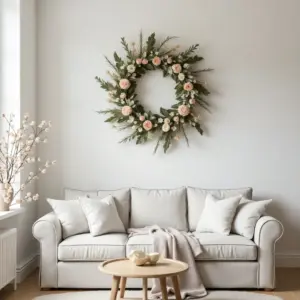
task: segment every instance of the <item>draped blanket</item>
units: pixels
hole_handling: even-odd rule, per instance
[[[196,267],[195,257],[199,255],[202,251],[201,246],[198,239],[197,239],[190,233],[179,231],[173,228],[169,228],[163,229],[156,225],[148,227],[136,229],[129,229],[130,236],[139,235],[151,235],[153,238],[154,251],[160,253],[163,257],[182,261],[188,264],[189,268],[188,270],[180,275],[180,286],[182,299],[197,299],[206,296],[207,294],[206,290],[203,284],[199,273]],[[161,298],[160,284],[158,279],[154,279],[154,280],[151,292],[152,298]],[[167,278],[167,287],[168,293],[174,293],[172,282]]]

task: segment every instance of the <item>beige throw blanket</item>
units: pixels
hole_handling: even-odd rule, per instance
[[[195,258],[197,256],[202,252],[200,242],[190,233],[179,231],[173,228],[162,229],[158,226],[153,226],[137,229],[129,229],[130,236],[137,235],[146,235],[150,234],[153,238],[154,251],[159,253],[164,257],[182,261],[187,263],[189,266],[188,270],[180,275],[180,286],[182,299],[195,299],[203,297],[207,295],[206,289],[203,284],[199,273],[196,267]],[[151,294],[154,298],[161,298],[161,294],[159,280],[155,279],[152,287]],[[174,293],[172,282],[167,278],[167,287],[168,293]]]

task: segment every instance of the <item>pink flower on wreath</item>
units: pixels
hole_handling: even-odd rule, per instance
[[[193,105],[197,102],[196,101],[194,98],[190,98],[192,99],[189,99],[189,103]]]
[[[121,110],[123,115],[125,116],[129,116],[132,112],[132,108],[129,106],[125,106],[121,108],[123,109]]]
[[[151,130],[153,126],[152,122],[150,120],[146,120],[143,124],[143,128],[147,131]]]
[[[142,64],[144,65],[148,64],[148,60],[145,58],[143,59],[142,60]]]
[[[145,116],[140,116],[139,119],[142,123],[145,119]]]
[[[183,88],[184,88],[185,91],[191,91],[193,88],[193,84],[190,82],[186,82],[188,83],[185,83]]]
[[[142,64],[142,58],[138,58],[137,57],[136,62],[138,65]]]
[[[176,64],[172,65],[172,68],[173,72],[177,74],[181,72],[182,68],[180,64]]]
[[[160,57],[157,56],[153,58],[152,61],[153,65],[158,66],[161,64],[161,60]]]
[[[181,116],[185,116],[189,115],[190,111],[189,107],[185,105],[180,105],[178,108],[178,112]]]
[[[130,81],[127,79],[122,79],[119,81],[119,85],[121,89],[127,90],[131,85]]]

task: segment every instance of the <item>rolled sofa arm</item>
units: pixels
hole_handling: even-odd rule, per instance
[[[57,259],[58,245],[62,239],[62,232],[61,225],[59,221],[53,212],[42,217],[33,224],[33,229],[32,229],[34,237],[39,241],[40,245],[40,288],[58,288],[58,275],[57,269],[58,257]]]
[[[258,288],[275,289],[275,246],[276,242],[280,239],[283,234],[284,230],[282,223],[270,216],[262,216],[258,221],[255,228],[254,239],[255,244],[257,244],[258,248],[258,260],[259,266],[258,279]]]

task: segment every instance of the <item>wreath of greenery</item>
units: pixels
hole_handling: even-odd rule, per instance
[[[176,53],[178,47],[170,49],[165,48],[167,42],[176,37],[168,37],[158,45],[157,44],[154,32],[148,37],[146,43],[143,43],[143,36],[141,32],[139,44],[137,48],[134,42],[130,48],[124,37],[120,39],[126,54],[126,59],[122,59],[115,51],[114,54],[115,64],[105,57],[107,61],[113,69],[113,72],[107,72],[113,80],[113,84],[98,77],[96,79],[104,90],[108,91],[109,97],[109,101],[115,104],[116,108],[102,111],[98,111],[98,113],[111,115],[105,122],[116,123],[119,130],[130,129],[134,131],[131,134],[119,142],[127,142],[135,139],[137,144],[141,144],[146,142],[151,139],[154,133],[159,133],[158,140],[154,152],[155,153],[162,142],[165,154],[174,139],[178,140],[181,133],[188,144],[188,139],[185,130],[186,125],[195,128],[202,136],[203,132],[199,118],[195,114],[194,110],[196,105],[208,110],[209,103],[202,96],[207,96],[209,92],[203,83],[197,79],[198,75],[202,72],[212,70],[210,69],[193,70],[192,66],[204,58],[194,54],[199,45],[197,44],[193,45],[184,52]],[[147,71],[161,69],[164,77],[170,76],[175,82],[175,92],[177,103],[170,108],[160,108],[160,114],[153,113],[145,110],[143,106],[137,98],[136,89],[138,81]]]

